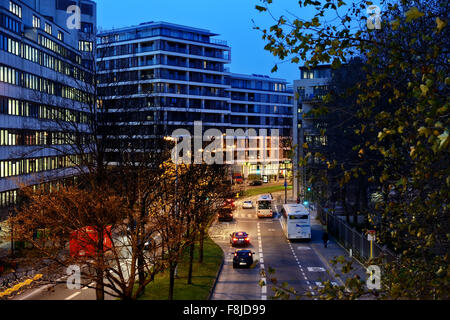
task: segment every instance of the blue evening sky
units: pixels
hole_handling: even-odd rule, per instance
[[[262,74],[285,79],[291,82],[299,77],[298,65],[287,62],[280,64],[277,73],[271,73],[272,68],[278,59],[264,49],[265,43],[261,38],[261,32],[253,29],[252,18],[258,26],[267,28],[276,23],[267,13],[260,13],[254,8],[256,4],[260,4],[260,0],[114,0],[97,0],[98,27],[104,30],[129,26],[151,21],[163,21],[210,30],[211,32],[219,34],[216,38],[226,40],[231,48],[232,63],[229,67],[233,73]],[[292,0],[274,0],[272,7],[275,16],[284,15],[289,15],[287,10],[300,16],[304,14],[298,6],[298,1]]]

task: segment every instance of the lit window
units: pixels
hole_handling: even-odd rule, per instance
[[[11,1],[10,0],[10,4],[9,11],[20,18],[22,18],[22,7],[17,4]]]
[[[45,32],[51,35],[52,33],[52,26],[50,24],[46,23],[45,24]]]
[[[93,43],[88,41],[79,41],[79,50],[85,52],[92,52],[93,50]]]
[[[63,41],[64,41],[64,34],[60,31],[58,31],[58,40]]]
[[[33,16],[33,28],[40,28],[41,26],[41,22],[40,18],[34,15]]]

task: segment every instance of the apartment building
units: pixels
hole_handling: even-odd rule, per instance
[[[329,85],[332,75],[332,70],[331,65],[321,65],[314,68],[300,67],[300,80],[294,80],[294,91],[295,95],[293,113],[293,144],[296,145],[294,161],[294,180],[293,193],[304,200],[307,190],[312,187],[307,183],[314,170],[323,170],[323,164],[318,158],[314,156],[314,153],[327,145],[328,141],[327,136],[321,136],[320,130],[325,129],[327,125],[326,121],[322,118],[313,115],[309,112],[322,103],[324,96],[328,93]],[[303,159],[310,151],[313,156],[309,158],[307,165],[299,167],[299,159]],[[307,149],[303,146],[307,143]]]
[[[68,144],[75,133],[62,130],[61,123],[78,123],[81,130],[88,130],[87,124],[90,119],[85,97],[89,94],[89,86],[86,82],[92,75],[94,44],[96,24],[96,5],[94,1],[86,0],[0,0],[0,220],[8,215],[8,211],[16,202],[20,184],[35,185],[63,179],[74,175],[78,157],[73,154],[68,154]],[[78,20],[73,19],[78,9],[80,14]]]
[[[213,128],[222,129],[229,126],[230,120],[225,65],[230,62],[230,48],[225,41],[213,39],[216,35],[207,30],[189,27],[163,22],[149,22],[135,26],[98,33],[97,61],[99,70],[99,92],[102,97],[102,106],[108,110],[111,123],[122,123],[127,124],[114,130],[122,131],[115,133],[121,136],[119,143],[131,144],[135,143],[142,144],[142,141],[131,141],[133,136],[150,138],[160,135],[169,135],[176,129],[182,127],[193,128],[195,121],[202,121],[204,129]]]
[[[163,22],[149,22],[135,26],[101,32],[98,36],[97,45],[97,61],[99,69],[101,103],[109,112],[110,122],[121,126],[111,126],[119,138],[117,142],[122,148],[135,142],[142,145],[142,141],[131,141],[134,137],[151,139],[156,136],[169,135],[178,128],[193,130],[195,121],[202,121],[203,132],[211,128],[218,129],[225,133],[227,129],[257,129],[259,135],[259,129],[280,129],[279,135],[290,136],[292,121],[292,106],[293,94],[286,89],[286,81],[265,76],[230,73],[226,65],[231,62],[231,49],[225,41],[216,39],[217,34],[207,30]],[[244,174],[277,175],[279,168],[267,168],[249,158],[236,164],[234,170]],[[270,146],[263,142],[258,147],[258,157],[264,160],[263,149],[267,148],[267,153],[270,158]],[[233,150],[236,154],[240,151],[236,142]],[[248,140],[245,147],[247,157],[249,153]],[[148,144],[143,149],[150,149],[152,145]]]
[[[230,91],[231,128],[254,129],[257,133],[256,142],[251,146],[251,139],[247,135],[245,146],[236,145],[236,154],[243,149],[246,155],[245,160],[238,161],[232,170],[243,174],[245,179],[250,175],[257,175],[264,179],[278,179],[281,174],[287,174],[291,171],[292,163],[287,164],[283,163],[289,160],[287,152],[290,148],[290,139],[292,132],[293,92],[287,88],[288,84],[286,80],[274,78],[267,76],[254,74],[250,75],[231,73],[229,77]],[[278,130],[279,140],[272,146],[273,141],[270,137],[274,134],[274,129]],[[267,129],[267,138],[263,137],[263,129]],[[253,151],[255,159],[249,154]]]

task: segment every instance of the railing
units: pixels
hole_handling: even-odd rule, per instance
[[[210,39],[210,43],[220,45],[227,46],[227,41],[219,39]]]
[[[335,239],[338,242],[346,249],[352,249],[352,254],[365,262],[370,261],[370,242],[367,238],[367,236],[351,227],[344,221],[342,216],[328,212],[328,215],[326,209],[321,209],[319,205],[318,211],[319,209],[321,220],[326,223],[328,231]],[[385,247],[382,246],[374,241],[373,244],[373,258],[382,258],[384,262],[390,262],[395,260],[396,258],[395,254]]]

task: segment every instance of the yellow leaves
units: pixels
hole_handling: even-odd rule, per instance
[[[426,96],[426,93],[427,95],[429,89],[428,88],[425,84],[421,84],[420,87],[420,91],[421,89],[422,96]]]
[[[422,135],[428,137],[431,133],[431,129],[424,127],[420,127],[418,130],[419,135]]]
[[[445,21],[443,21],[438,17],[437,16],[436,21],[437,27],[436,27],[438,34],[447,24],[447,22]]]
[[[303,146],[304,149],[308,149],[309,147],[307,143],[304,143]]]
[[[438,136],[439,142],[440,140],[439,149],[447,148],[447,147],[449,143],[449,135],[447,129],[445,132]]]
[[[393,30],[397,30],[400,25],[400,21],[397,17],[395,20],[391,21],[391,25]]]
[[[416,149],[414,148],[416,147],[411,147],[410,150],[410,157],[414,159]]]
[[[41,279],[44,276],[41,274],[36,274],[32,279],[28,279],[23,282],[17,284],[11,288],[9,288],[6,290],[2,292],[0,292],[0,298],[10,295],[17,291],[26,286],[29,286],[33,281],[37,281]]]
[[[423,16],[424,14],[424,13],[419,11],[417,7],[412,7],[412,8],[408,10],[405,14],[406,20],[408,23]]]

